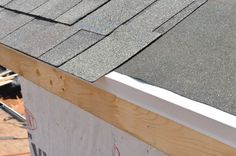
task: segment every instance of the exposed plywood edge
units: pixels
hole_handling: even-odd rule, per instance
[[[175,155],[179,156],[188,155],[193,155],[200,156],[198,155],[231,156],[236,155],[236,149],[220,142],[212,138],[195,131],[191,129],[143,108],[119,98],[107,92],[97,88],[79,79],[39,61],[7,47],[0,45],[0,64],[10,69],[36,84],[49,91],[65,99],[109,123],[125,131],[164,152],[169,155]]]

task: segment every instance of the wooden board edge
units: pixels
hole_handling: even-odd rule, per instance
[[[125,131],[143,141],[149,144],[168,155],[175,155],[179,156],[186,155],[201,155],[232,156],[236,155],[236,149],[212,138],[202,134],[166,118],[119,98],[112,94],[97,88],[88,83],[81,80],[71,75],[49,65],[17,51],[0,44],[0,64],[19,74],[28,80],[45,89],[66,100],[88,112],[98,117],[120,129]]]

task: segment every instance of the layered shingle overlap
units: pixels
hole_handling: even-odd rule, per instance
[[[206,0],[113,0],[10,0],[12,1],[4,0],[0,2],[1,9],[0,16],[0,42],[6,45],[61,69],[88,81],[93,82],[114,69],[148,46],[151,43],[160,37],[166,32],[190,14],[197,8],[206,2]]]
[[[93,82],[123,64],[123,65],[118,71],[131,76],[172,91],[194,100],[202,102],[235,115],[236,110],[235,101],[235,48],[235,24],[235,9],[236,4],[235,0],[221,1],[210,0],[204,7],[200,7],[208,0],[0,0],[0,43],[4,44],[21,52],[45,62],[59,69],[74,75],[88,81]],[[198,9],[197,13],[192,13]],[[129,63],[124,64],[129,59]]]
[[[166,140],[175,144],[178,139],[186,143],[197,143],[203,140],[204,144],[216,144],[212,147],[219,147],[223,144],[216,140],[223,141],[221,137],[214,134],[221,134],[220,129],[206,134],[210,136],[210,138],[200,134],[200,139],[194,136],[198,135],[199,126],[211,130],[219,125],[226,127],[226,133],[233,130],[225,119],[236,117],[236,5],[236,0],[0,0],[0,58],[2,65],[18,73],[39,86],[67,100],[107,121],[117,121],[114,123],[129,132],[133,132],[133,127],[137,127],[136,118],[142,117],[142,122],[149,125],[149,119],[155,123],[161,121],[154,126],[163,124],[172,134],[173,128],[181,132],[171,135],[174,140]],[[135,117],[121,124],[119,116],[130,112]],[[225,146],[222,151],[229,154],[233,149],[229,145],[231,140],[226,137],[231,136],[226,134]],[[136,136],[142,136],[150,143],[156,145],[155,139],[151,139],[140,133],[140,128],[132,134]],[[162,115],[174,119],[172,123],[163,122]],[[159,108],[154,110],[158,115],[148,113],[145,109],[152,111],[151,108]],[[193,126],[197,133],[187,127],[193,125],[190,121],[198,124]],[[217,118],[216,123],[206,126],[206,122],[212,121]],[[175,146],[168,148],[159,144],[161,149],[172,150]],[[207,154],[218,152],[210,147]],[[128,76],[122,76],[114,72],[106,76],[112,70]],[[197,139],[191,140],[185,131]],[[139,105],[146,101],[151,101],[146,105]],[[204,150],[200,144],[197,150]],[[147,132],[154,127],[146,127]],[[182,153],[180,145],[177,152]],[[158,134],[157,138],[165,138]],[[110,109],[112,114],[106,114]],[[184,119],[190,116],[192,120]],[[204,118],[204,124],[199,120]],[[185,124],[184,128],[178,122]],[[126,123],[132,123],[129,128]],[[163,130],[158,127],[155,131]],[[220,117],[214,118],[217,113]],[[183,135],[182,139],[178,134]],[[205,104],[215,108],[210,108]],[[130,108],[127,112],[126,107]]]

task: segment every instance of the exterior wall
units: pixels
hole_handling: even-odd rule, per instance
[[[164,156],[165,154],[139,140],[135,138],[127,133],[120,130],[98,118],[73,105],[59,97],[54,95],[49,92],[22,78],[21,79],[23,97],[26,104],[27,113],[28,129],[31,145],[32,156],[45,156]]]

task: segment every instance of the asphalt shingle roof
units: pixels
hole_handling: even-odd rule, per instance
[[[235,45],[236,37],[235,31],[236,21],[236,2],[233,0],[210,0],[205,4],[206,0],[0,0],[0,42],[21,52],[38,59],[58,68],[88,81],[93,82],[121,65],[118,71],[125,74],[177,93],[191,99],[202,102],[232,114],[236,115],[236,98],[235,94],[236,90],[236,49]]]
[[[0,13],[0,42],[4,44],[61,69],[88,81],[93,82],[109,72],[113,70],[139,52],[161,36],[166,31],[174,26],[184,18],[190,14],[198,7],[205,3],[207,0],[113,0],[22,0],[13,0],[2,3],[1,8],[5,8]],[[161,27],[164,23],[165,27],[160,32],[157,28]]]
[[[208,2],[174,28],[168,32],[128,62],[121,66],[117,71],[124,74],[144,81],[150,84],[161,87],[193,100],[201,102],[234,115],[236,115],[236,0],[230,0],[220,1],[214,0],[209,0]]]
[[[177,93],[191,99],[202,102],[232,114],[236,115],[236,51],[235,43],[236,39],[236,4],[235,0],[210,0],[205,4],[206,0],[0,0],[0,42],[21,52],[38,59],[69,73],[88,81],[93,82],[121,65],[118,71],[125,74]]]
[[[0,3],[1,6],[3,6],[10,2],[12,0],[1,0]]]

